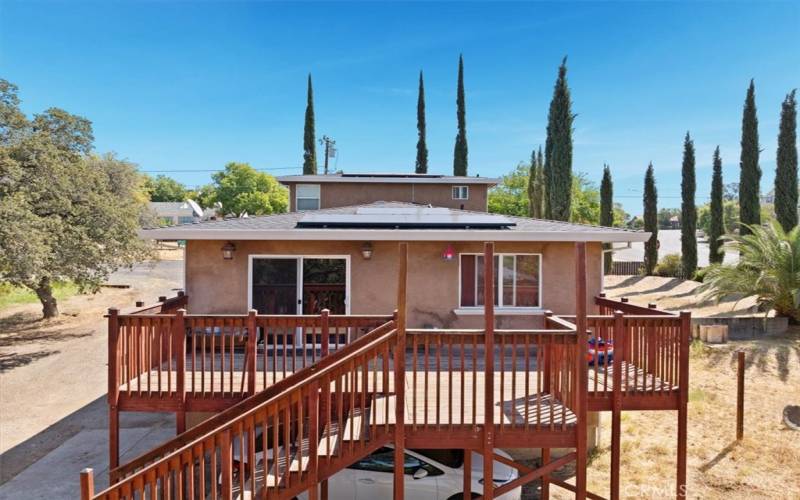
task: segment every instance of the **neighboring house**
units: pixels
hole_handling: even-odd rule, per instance
[[[171,226],[189,224],[206,219],[205,215],[206,213],[197,203],[192,200],[188,200],[181,202],[149,202],[148,206],[155,215],[160,226]]]
[[[357,205],[381,201],[391,201],[412,203],[467,210],[486,212],[488,208],[488,189],[498,183],[497,179],[476,177],[448,176],[429,174],[402,174],[360,173],[356,174],[338,173],[326,175],[299,175],[278,177],[278,181],[289,187],[289,212],[323,209]]]
[[[397,269],[396,241],[410,241],[409,259],[413,263],[408,285],[416,292],[409,299],[411,326],[458,327],[474,325],[482,311],[482,250],[484,241],[496,241],[499,292],[495,303],[500,326],[529,322],[547,310],[570,315],[575,309],[573,243],[587,242],[587,280],[591,297],[601,292],[601,243],[644,241],[648,234],[627,230],[539,220],[394,202],[378,202],[364,205],[236,219],[142,231],[144,237],[161,240],[186,240],[186,289],[189,313],[241,314],[254,307],[262,314],[316,314],[326,306],[334,314],[390,314],[394,310]],[[233,247],[231,259],[223,259],[222,246]]]

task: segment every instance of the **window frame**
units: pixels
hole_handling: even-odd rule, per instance
[[[451,195],[453,200],[469,200],[469,185],[453,185],[451,191]],[[461,196],[462,190],[465,196]]]
[[[543,254],[532,252],[503,252],[493,254],[497,260],[497,271],[495,275],[495,290],[498,302],[494,305],[496,311],[523,312],[543,310],[543,287],[542,283],[543,269]],[[502,281],[503,257],[514,256],[514,268],[513,275],[514,279],[512,287],[513,293],[513,301],[516,302],[517,256],[534,256],[538,258],[538,305],[534,306],[503,305]],[[458,293],[457,300],[458,308],[456,312],[466,313],[483,311],[485,305],[478,305],[478,257],[483,257],[484,253],[476,252],[459,252],[458,257]],[[462,256],[475,256],[474,263],[475,295],[474,306],[466,306],[462,304]]]
[[[306,211],[319,210],[321,207],[321,184],[317,183],[299,183],[295,185],[295,211]],[[299,204],[299,200],[316,200],[318,206],[314,209],[300,209]],[[316,196],[300,196],[300,186],[305,187],[316,187]]]

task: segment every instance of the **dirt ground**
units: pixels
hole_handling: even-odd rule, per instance
[[[37,303],[12,306],[0,311],[0,431],[0,485],[82,429],[82,422],[68,418],[105,396],[107,389],[107,328],[103,315],[109,307],[128,307],[140,299],[152,304],[160,295],[173,295],[182,282],[183,264],[178,260],[165,260],[160,262],[140,264],[131,269],[118,272],[110,278],[109,283],[130,285],[130,288],[103,288],[99,294],[74,296],[60,304],[61,316],[52,320],[41,320],[41,308]]]
[[[718,303],[698,291],[701,283],[689,280],[652,276],[606,276],[605,281],[605,291],[609,298],[628,297],[632,302],[643,305],[652,302],[656,303],[660,309],[675,311],[685,310],[691,312],[693,317],[728,316],[738,316],[758,314],[756,307],[755,297],[735,298],[727,299]]]

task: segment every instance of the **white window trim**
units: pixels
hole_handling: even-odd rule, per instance
[[[465,185],[452,185],[451,188],[451,195],[453,200],[469,200],[469,186]],[[456,197],[455,195],[457,191],[460,196],[461,193],[461,189],[464,189],[466,196],[464,197]]]
[[[301,211],[299,208],[299,200],[317,200],[317,210],[321,208],[321,184],[316,184],[303,183],[301,184],[295,184],[295,211]],[[316,186],[318,194],[316,197],[303,196],[299,196],[299,186],[309,187]],[[304,211],[309,211],[307,210],[301,210]]]
[[[495,253],[494,257],[500,259],[498,269],[499,271],[495,277],[495,290],[503,283],[500,277],[502,274],[502,258],[505,256],[537,256],[539,260],[538,273],[538,287],[539,307],[530,307],[508,306],[502,304],[502,293],[498,290],[498,301],[501,304],[494,307],[495,314],[506,315],[520,314],[520,315],[544,312],[543,303],[544,303],[542,279],[543,271],[543,254],[539,253],[510,253]],[[484,306],[462,306],[461,301],[462,293],[461,268],[462,256],[466,255],[483,256],[483,253],[471,252],[458,253],[458,290],[457,301],[458,307],[453,311],[457,314],[461,315],[482,314],[484,310]],[[516,289],[516,272],[514,272],[514,289]],[[475,290],[476,295],[475,302],[477,305],[477,292],[478,288],[476,285]],[[475,274],[477,280],[477,257],[475,260],[476,269]],[[513,262],[516,269],[516,257]]]

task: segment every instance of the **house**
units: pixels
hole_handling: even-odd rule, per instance
[[[278,181],[289,188],[290,212],[358,205],[379,201],[392,201],[412,203],[448,208],[486,212],[488,208],[488,189],[498,183],[497,179],[461,176],[449,176],[429,174],[337,173],[325,175],[296,175],[279,177]]]
[[[170,226],[195,223],[204,220],[206,213],[197,203],[192,200],[188,200],[181,202],[148,202],[148,209],[153,213],[157,221],[159,226]]]
[[[487,180],[471,183],[465,178],[407,176],[348,179],[344,175],[283,178],[294,199],[291,212],[141,230],[144,239],[185,240],[185,294],[125,311],[109,309],[108,372],[110,487],[95,495],[90,470],[82,473],[82,499],[181,497],[214,498],[328,498],[328,479],[379,449],[394,460],[381,466],[385,477],[363,496],[404,498],[405,482],[426,479],[404,465],[404,449],[462,449],[464,482],[456,497],[498,498],[533,480],[542,480],[542,499],[554,486],[575,492],[576,498],[586,498],[587,455],[601,412],[611,412],[611,499],[620,496],[621,412],[635,410],[678,412],[676,495],[685,496],[690,316],[603,298],[601,291],[603,244],[647,241],[649,233],[486,213]],[[120,412],[155,411],[175,413],[177,437],[131,461],[120,463]],[[538,450],[543,464],[534,469],[497,455],[496,448]],[[451,205],[457,186],[469,186],[468,201],[480,204],[478,209],[433,205],[436,196]],[[495,460],[517,469],[519,477],[503,479],[492,476]],[[549,475],[572,462],[576,470],[574,486]],[[469,466],[475,452],[484,460],[480,475]],[[567,449],[553,457],[552,449]]]

